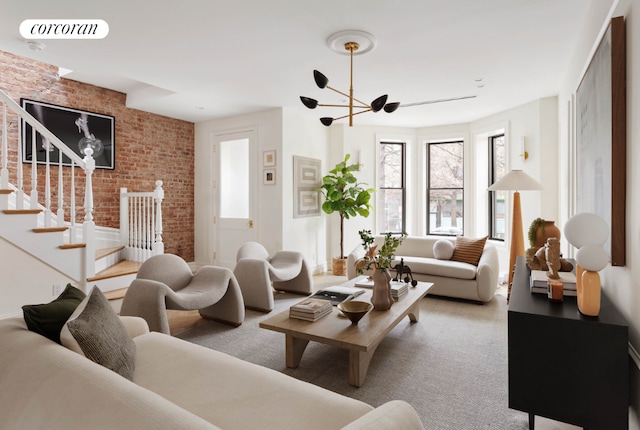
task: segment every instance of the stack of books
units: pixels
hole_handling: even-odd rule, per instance
[[[354,283],[355,287],[368,288],[372,288],[373,286],[373,280],[368,277],[370,276],[362,275],[354,279]]]
[[[350,300],[364,293],[365,290],[348,286],[331,286],[318,291],[311,296],[311,298],[318,299],[322,299],[329,300],[333,306],[337,306],[337,304],[341,302]]]
[[[394,300],[398,301],[400,299],[405,296],[408,292],[408,286],[409,284],[402,282],[392,281],[391,284],[391,294]]]
[[[537,293],[548,294],[548,288],[547,284],[548,280],[547,272],[539,270],[531,270],[530,285],[530,291],[533,293]],[[577,296],[576,283],[576,278],[574,272],[558,272],[560,278],[559,280],[563,282],[563,295],[568,296]]]
[[[289,317],[309,321],[316,321],[331,313],[333,308],[331,303],[329,300],[309,298],[301,302],[290,307]]]

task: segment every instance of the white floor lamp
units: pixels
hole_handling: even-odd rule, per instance
[[[507,302],[509,302],[513,277],[513,271],[517,256],[524,256],[524,241],[523,226],[519,190],[538,190],[542,189],[542,185],[537,181],[522,170],[516,170],[514,169],[507,174],[488,188],[489,191],[515,191],[513,195],[513,205],[511,229],[510,254],[509,265],[508,289]]]

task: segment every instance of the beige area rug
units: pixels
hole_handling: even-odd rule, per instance
[[[470,302],[428,297],[421,301],[420,321],[412,325],[407,318],[392,330],[379,346],[371,362],[367,378],[361,388],[352,387],[347,383],[348,367],[348,355],[346,351],[328,346],[310,342],[297,369],[286,369],[284,351],[284,335],[259,328],[260,321],[300,300],[300,295],[276,294],[276,309],[270,314],[248,311],[243,326],[233,328],[214,322],[208,322],[179,334],[178,337],[284,373],[291,376],[376,406],[393,399],[401,399],[410,403],[419,414],[425,428],[429,430],[516,430],[528,428],[527,414],[507,408],[507,317],[506,288],[502,287],[491,302],[481,305]],[[345,282],[343,277],[322,276],[315,277],[317,289]]]

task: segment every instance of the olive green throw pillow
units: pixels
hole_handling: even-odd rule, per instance
[[[485,244],[487,240],[488,236],[478,239],[472,239],[460,236],[456,237],[455,248],[451,260],[468,263],[477,266],[484,249]]]
[[[125,327],[116,313],[98,287],[94,286],[91,292],[87,297],[77,308],[69,319],[63,331],[62,341],[64,346],[77,351],[78,347],[87,358],[123,376],[132,381],[135,366],[136,350],[135,344],[128,334]],[[69,343],[78,342],[75,348]]]
[[[56,299],[49,303],[32,305],[26,305],[22,307],[23,312],[23,316],[29,330],[44,336],[60,344],[60,333],[61,329],[73,312],[85,297],[85,293],[69,284],[67,284],[66,288]]]

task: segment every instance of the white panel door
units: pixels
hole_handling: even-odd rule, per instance
[[[236,263],[236,255],[239,248],[243,243],[256,240],[257,236],[254,222],[257,181],[256,142],[254,131],[248,131],[231,134],[219,135],[214,136],[213,143],[214,198],[212,200],[214,204],[214,265],[225,267],[233,270]]]

